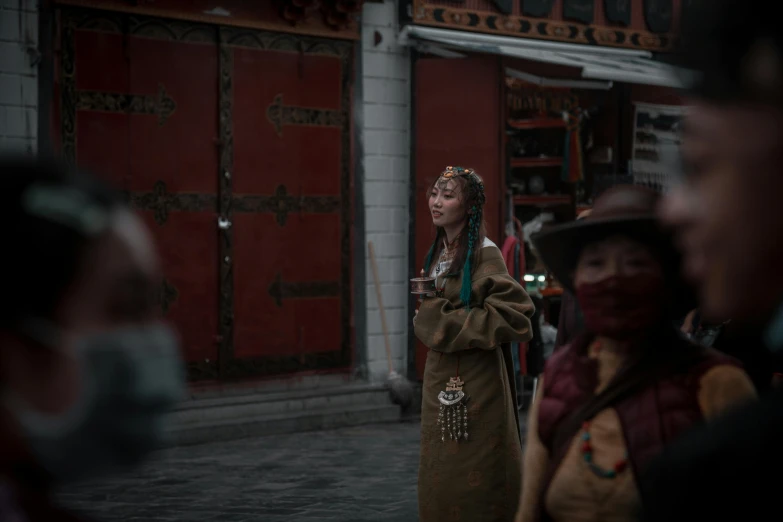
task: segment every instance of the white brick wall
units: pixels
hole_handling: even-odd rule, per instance
[[[0,151],[15,150],[32,152],[36,150],[38,93],[37,82],[37,66],[38,24],[37,2],[33,0],[0,0]]]
[[[396,1],[386,0],[382,3],[366,3],[363,9],[363,24],[362,28],[364,120],[365,214],[366,239],[374,243],[392,350],[394,368],[405,375],[408,328],[408,253],[410,126],[410,60],[408,50],[396,45],[398,28]],[[377,381],[386,377],[388,370],[381,322],[370,264],[367,258],[367,361],[369,378]],[[381,34],[381,42],[375,46],[375,31]]]

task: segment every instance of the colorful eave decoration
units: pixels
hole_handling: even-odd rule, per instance
[[[587,25],[565,21],[555,21],[546,19],[479,11],[467,8],[456,8],[440,4],[434,4],[424,0],[412,0],[412,22],[416,24],[486,33],[497,35],[560,41],[571,43],[628,48],[658,52],[673,51],[676,35],[672,34],[661,35],[639,30],[592,25]]]
[[[304,21],[314,14],[320,11],[326,24],[336,30],[341,30],[349,27],[361,11],[364,0],[276,0],[281,16],[287,21],[293,25]]]

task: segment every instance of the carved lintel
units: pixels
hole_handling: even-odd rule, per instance
[[[322,9],[325,23],[331,27],[338,30],[343,29],[351,25],[352,21],[356,19],[361,11],[364,1],[362,0],[323,0],[322,5]]]
[[[300,22],[307,20],[320,6],[320,0],[276,0],[276,4],[280,13],[280,16],[292,25],[295,25]]]

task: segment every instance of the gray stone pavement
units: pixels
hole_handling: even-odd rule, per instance
[[[418,518],[416,492],[420,429],[418,422],[348,428],[332,431],[314,432],[174,448],[158,454],[146,465],[133,473],[71,488],[59,495],[62,503],[100,522],[139,521],[155,522],[184,521],[266,522],[361,521],[415,522]]]
[[[362,522],[417,522],[417,475],[420,433],[419,422],[357,427],[328,431],[249,439],[175,448],[158,454],[146,465],[132,473],[74,487],[60,493],[61,502],[99,522],[140,521],[150,522],[191,521],[252,522],[303,522],[326,521]]]

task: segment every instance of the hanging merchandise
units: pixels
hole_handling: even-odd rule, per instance
[[[522,226],[516,227],[520,223],[514,216],[513,192],[507,191],[507,197],[506,206],[508,213],[505,232],[506,236],[501,251],[505,263],[509,274],[514,279],[524,286],[523,274],[520,274],[519,252],[521,240],[518,233]],[[514,376],[520,375],[520,343],[511,343],[511,353],[514,366]]]
[[[523,231],[521,223],[518,219],[513,216],[513,204],[510,198],[509,204],[510,214],[506,229],[506,237],[501,251],[508,271],[512,278],[518,282],[524,287],[525,264]],[[514,365],[514,369],[515,375],[519,375],[525,372],[524,358],[527,347],[527,343],[516,343],[511,343],[511,353]]]
[[[524,286],[525,284],[524,278],[526,270],[525,247],[524,249],[525,240],[523,227],[519,219],[514,218],[518,241],[515,246],[514,265],[515,279]],[[517,369],[517,373],[522,375],[527,374],[526,356],[528,348],[528,342],[519,343],[515,351],[518,355],[519,359],[519,366]]]
[[[581,110],[577,108],[576,110],[565,114],[567,121],[563,162],[561,177],[562,181],[566,182],[575,183],[584,180],[583,156],[580,132],[582,116]]]

